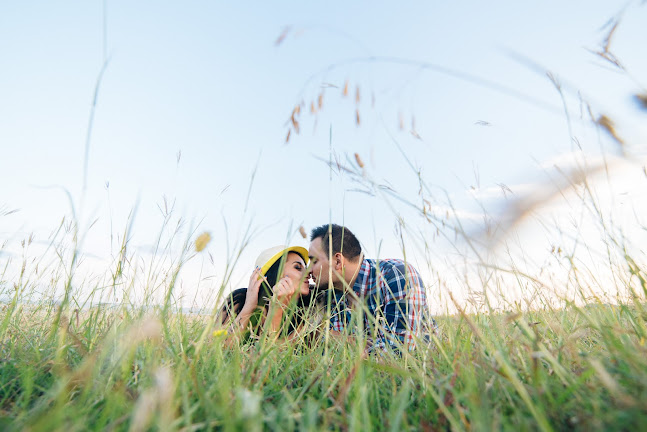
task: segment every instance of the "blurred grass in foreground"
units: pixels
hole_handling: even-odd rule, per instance
[[[361,348],[356,344],[330,341],[311,349],[286,343],[269,343],[261,339],[258,344],[226,349],[212,332],[213,316],[185,315],[162,306],[146,310],[103,306],[81,310],[49,304],[25,304],[16,300],[0,306],[0,428],[12,430],[254,430],[272,429],[407,430],[643,430],[647,425],[647,309],[644,302],[621,305],[595,304],[522,313],[439,316],[440,334],[431,347],[411,357],[358,359]]]

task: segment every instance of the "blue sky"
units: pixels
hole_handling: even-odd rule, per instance
[[[492,199],[492,191],[518,188],[545,181],[550,161],[578,150],[571,140],[560,95],[542,70],[529,66],[532,62],[552,72],[562,84],[574,132],[586,155],[617,154],[616,145],[589,125],[577,92],[590,103],[595,116],[604,113],[614,118],[638,161],[645,155],[645,118],[632,101],[632,95],[644,90],[647,62],[644,52],[646,8],[638,2],[613,1],[535,2],[325,2],[107,2],[6,2],[0,5],[0,142],[2,146],[0,208],[19,211],[0,217],[0,235],[10,246],[4,252],[9,257],[19,241],[32,233],[43,245],[71,206],[63,190],[69,191],[85,235],[84,251],[99,261],[115,255],[117,233],[126,229],[129,212],[137,206],[131,246],[143,253],[150,249],[162,224],[159,206],[175,200],[175,214],[215,237],[209,249],[218,261],[225,259],[225,230],[233,242],[250,223],[258,232],[242,257],[235,284],[241,282],[259,250],[287,240],[307,245],[295,232],[301,224],[308,230],[329,220],[343,221],[361,237],[369,254],[400,254],[394,223],[402,215],[412,232],[429,233],[424,220],[395,200],[392,208],[384,199],[355,191],[362,185],[326,167],[331,148],[341,161],[351,160],[356,151],[365,162],[365,177],[390,186],[409,201],[420,202],[417,170],[433,192],[434,210],[444,210],[449,197],[456,209],[478,221],[481,208],[473,196],[488,197],[482,204],[495,213],[504,206],[502,193]],[[621,17],[610,47],[634,78],[617,71],[588,51],[598,49],[610,27],[604,25],[613,17]],[[109,60],[100,84],[89,150],[87,189],[82,199],[85,143],[95,85],[105,58]],[[299,134],[285,140],[293,107],[303,102]],[[314,116],[309,113],[311,103],[321,95],[324,103]],[[414,164],[412,171],[394,141]],[[349,96],[341,93],[348,81]]]

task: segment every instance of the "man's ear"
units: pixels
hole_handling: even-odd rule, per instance
[[[342,253],[337,252],[333,257],[334,268],[337,272],[341,273],[342,270],[344,265],[344,258],[342,254]]]

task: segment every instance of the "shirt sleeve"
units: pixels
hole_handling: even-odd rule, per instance
[[[407,350],[415,350],[416,340],[425,337],[423,329],[426,327],[424,323],[428,316],[425,290],[421,277],[415,268],[403,262],[398,262],[383,267],[380,279],[380,288],[383,305],[381,320],[383,324],[377,333],[372,349],[391,350],[398,352],[403,348]]]

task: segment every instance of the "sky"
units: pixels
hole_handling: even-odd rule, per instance
[[[402,257],[404,249],[426,277],[455,266],[466,249],[442,223],[429,223],[419,210],[425,201],[429,213],[475,234],[484,230],[483,218],[506,224],[517,204],[537,200],[537,185],[559,185],[574,166],[614,160],[611,174],[591,176],[603,186],[604,201],[628,227],[638,226],[644,199],[647,112],[637,105],[633,95],[645,93],[647,7],[640,1],[448,2],[219,2],[135,2],[105,1],[0,2],[0,204],[0,257],[18,271],[22,257],[44,255],[64,217],[78,220],[84,271],[100,273],[114,264],[128,228],[128,251],[151,263],[157,241],[167,242],[170,261],[190,234],[211,233],[212,243],[184,267],[182,287],[188,298],[201,297],[225,280],[226,264],[245,243],[226,288],[243,287],[259,251],[281,243],[309,245],[298,233],[329,221],[346,224],[361,240],[367,255]],[[547,251],[545,231],[530,224],[524,243],[537,244],[537,261]],[[590,121],[591,116],[612,118],[623,145]],[[547,199],[554,206],[541,216],[555,219],[572,217],[573,208]],[[615,23],[608,48],[624,67],[623,71],[597,55]],[[34,246],[26,253],[20,242],[32,236]],[[358,168],[355,152],[365,165]]]

